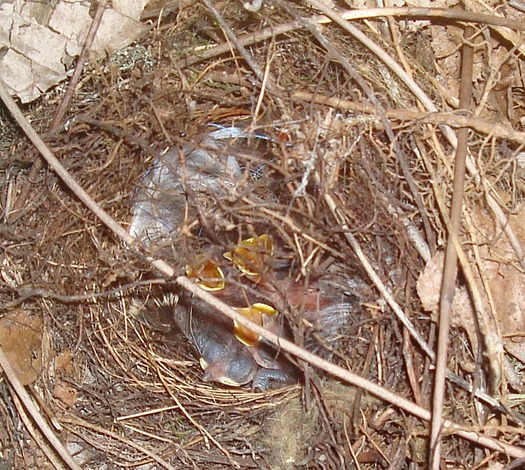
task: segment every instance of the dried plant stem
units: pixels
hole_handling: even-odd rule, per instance
[[[33,297],[58,300],[60,302],[67,303],[71,303],[83,301],[94,301],[95,299],[112,297],[120,295],[128,290],[136,289],[137,287],[167,284],[165,279],[150,279],[152,280],[137,281],[121,286],[117,288],[101,292],[94,292],[86,294],[72,295],[62,295],[48,290],[36,288],[37,289],[26,289],[19,291],[19,297],[15,300],[0,305],[0,310],[7,310],[21,304],[27,300]]]
[[[94,17],[84,43],[83,47],[76,64],[74,72],[70,80],[65,94],[57,110],[49,129],[50,132],[55,132],[58,128],[69,106],[77,85],[81,77],[84,65],[87,59],[93,43],[105,10],[107,0],[101,0],[98,4]],[[16,220],[25,204],[30,190],[30,185],[26,183],[21,190],[9,216],[9,220],[11,223]],[[42,169],[45,161],[38,157],[34,162],[28,178],[29,181],[34,181]]]
[[[240,468],[239,463],[235,461],[229,451],[216,439],[210,434],[206,428],[201,425],[198,421],[194,419],[192,415],[188,412],[172,389],[167,383],[163,375],[157,366],[157,374],[166,391],[189,422],[201,433],[205,440],[208,440],[214,444],[228,459],[231,464],[236,468]]]
[[[133,440],[124,437],[117,433],[77,418],[63,417],[58,421],[63,424],[69,424],[73,426],[78,426],[109,437],[115,440],[123,443],[147,456],[157,463],[163,468],[167,470],[174,470],[175,468],[155,453],[142,446]],[[73,427],[69,427],[70,431],[82,437],[84,437]]]
[[[361,377],[318,357],[311,353],[253,323],[225,304],[184,277],[179,277],[176,282],[182,287],[200,298],[230,318],[249,328],[285,351],[295,355],[300,358],[355,386],[361,387],[380,398],[393,404],[426,421],[430,420],[430,412],[416,405],[408,400]],[[0,96],[10,111],[53,169],[58,168],[57,173],[72,190],[107,226],[111,230],[124,242],[133,247],[138,243],[112,218],[94,201],[86,193],[56,159],[31,127],[7,92],[0,80]],[[478,434],[474,432],[463,430],[459,425],[446,421],[444,425],[447,431],[491,449],[517,458],[525,457],[525,450]],[[163,261],[151,258],[147,259],[154,267],[170,277],[174,275],[174,269]],[[343,229],[348,232],[348,227],[344,223]],[[75,422],[72,420],[62,420],[62,422]]]
[[[436,18],[437,19],[447,19],[464,22],[477,23],[504,27],[520,31],[525,31],[525,26],[522,21],[515,19],[463,10],[456,10],[449,8],[428,8],[406,7],[389,7],[385,8],[374,8],[358,10],[341,11],[341,17],[348,21],[365,19],[390,17],[403,18],[426,19]]]
[[[50,166],[79,199],[119,238],[137,251],[139,246],[136,240],[90,197],[88,193],[76,182],[54,155],[29,123],[7,91],[5,85],[0,78],[0,98],[4,103],[22,129]],[[165,261],[147,257],[148,261],[154,266],[169,277],[173,276],[175,272]]]
[[[48,424],[41,415],[34,403],[14,371],[1,346],[0,347],[0,366],[3,370],[8,382],[13,389],[27,411],[49,443],[69,468],[75,470],[81,470],[81,467],[77,464],[64,447]]]
[[[239,40],[236,35],[210,0],[201,0],[213,15],[228,38],[235,46],[243,58],[253,71],[258,79],[261,83],[264,81],[264,74],[259,65],[255,62]]]
[[[246,49],[233,30],[229,26],[220,13],[210,0],[201,0],[213,15],[228,38],[255,74],[261,86],[260,99],[264,96],[266,88],[272,95],[277,104],[284,113],[286,108],[279,97],[281,94],[281,89],[276,86],[272,76],[269,72],[269,64],[264,72],[252,56]],[[256,120],[257,115],[256,112],[254,115]]]
[[[340,17],[347,21],[354,21],[368,19],[389,17],[423,19],[434,18],[478,23],[509,28],[521,31],[525,30],[525,25],[520,21],[492,15],[450,9],[432,8],[391,7],[393,8],[375,8],[355,10],[344,10],[339,12]],[[289,23],[269,28],[253,33],[240,36],[236,39],[243,47],[303,28],[302,22],[294,21]],[[228,43],[224,43],[205,51],[199,51],[198,55],[179,61],[176,66],[182,69],[228,52],[232,49]],[[326,15],[316,15],[307,19],[312,22],[319,24],[328,24],[333,21]]]
[[[29,416],[22,402],[14,390],[11,390],[11,395],[18,414],[20,416],[21,420],[32,438],[45,455],[49,461],[56,469],[60,469],[64,467],[64,465],[57,452],[42,435],[37,428],[33,420]],[[38,396],[35,395],[34,397],[38,400]]]
[[[79,56],[73,73],[66,89],[66,92],[58,107],[50,126],[50,132],[56,131],[59,127],[69,107],[77,86],[81,78],[84,66],[87,60],[104,14],[106,8],[107,0],[101,0],[97,2],[97,7],[90,28],[88,32],[81,52]]]
[[[440,468],[441,454],[441,434],[449,338],[450,320],[457,276],[457,255],[453,238],[459,238],[464,191],[468,135],[468,128],[461,128],[458,132],[458,143],[456,151],[452,200],[451,206],[449,236],[445,256],[445,263],[441,288],[439,318],[436,366],[432,407],[432,419],[430,441],[430,468],[437,470]],[[464,29],[464,39],[461,78],[460,99],[460,108],[467,111],[471,109],[472,93],[473,50],[470,41],[475,29],[469,26]]]
[[[361,388],[425,421],[430,421],[431,415],[429,411],[390,391],[362,377],[329,362],[309,352],[304,349],[250,321],[223,302],[185,277],[177,277],[177,283],[182,287],[207,303],[233,320],[242,324],[283,350],[313,365],[350,384]],[[525,456],[525,449],[507,444],[471,431],[466,431],[459,425],[445,420],[443,429],[447,432],[452,433],[485,447],[517,458]]]
[[[476,116],[461,114],[453,112],[425,112],[414,109],[394,109],[386,108],[384,111],[386,116],[392,119],[405,121],[417,121],[424,123],[450,126],[454,128],[467,127],[481,133],[495,138],[508,139],[520,144],[525,144],[525,132],[515,130],[497,121]],[[291,94],[291,99],[324,105],[345,110],[349,110],[372,115],[377,115],[377,111],[373,106],[333,97],[329,97],[308,92],[298,91]]]

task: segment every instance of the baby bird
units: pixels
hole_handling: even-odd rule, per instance
[[[159,159],[155,161],[153,165],[143,176],[135,198],[132,219],[129,230],[130,234],[146,243],[158,242],[172,238],[183,224],[189,195],[194,203],[202,202],[207,196],[219,197],[224,194],[228,186],[232,186],[242,175],[235,156],[223,154],[224,141],[237,136],[238,131],[233,128],[218,130],[205,135],[200,142],[194,146],[187,145],[172,148]]]
[[[337,335],[354,308],[340,284],[336,286],[325,278],[318,279],[308,286],[294,280],[287,275],[277,273],[273,264],[273,243],[269,235],[263,235],[243,240],[230,252],[223,253],[224,259],[220,262],[209,252],[196,257],[185,273],[204,289],[209,291],[241,313],[278,335],[290,338],[284,322],[284,312],[297,322],[303,321],[329,345]],[[172,244],[189,211],[192,217],[201,207],[223,196],[240,181],[242,174],[241,167],[228,145],[234,140],[236,145],[248,138],[239,128],[224,128],[206,134],[198,145],[177,147],[170,150],[145,173],[137,192],[130,229],[131,234],[149,246],[160,241]],[[209,305],[185,292],[181,292],[177,302],[172,306],[174,322],[199,353],[205,381],[219,382],[231,386],[252,385],[252,389],[264,390],[298,382],[300,376],[297,368],[276,348],[240,325],[236,324]],[[306,339],[304,344],[316,353],[318,343]],[[174,246],[173,251],[180,256],[181,252]],[[222,267],[227,270],[227,276],[223,275]]]
[[[236,387],[251,383],[254,390],[266,390],[297,382],[297,374],[292,365],[283,358],[276,360],[277,352],[271,346],[263,352],[269,356],[273,354],[273,361],[270,367],[260,367],[250,348],[237,339],[233,333],[233,322],[198,298],[193,298],[188,294],[182,294],[174,308],[174,320],[178,327],[193,345],[200,355],[200,364],[204,371],[203,380],[207,382],[213,381]]]
[[[233,325],[228,318],[215,311],[204,302],[197,298],[192,298],[188,295],[182,295],[174,307],[173,318],[178,327],[193,345],[200,355],[200,364],[204,371],[203,381],[214,381],[233,386],[241,386],[252,382],[257,372],[258,367],[252,356],[243,345],[232,335]]]
[[[205,205],[207,199],[213,199],[225,194],[229,187],[233,187],[242,175],[239,164],[227,147],[232,140],[245,140],[248,136],[238,128],[222,128],[204,135],[199,144],[192,146],[188,145],[172,148],[145,173],[136,194],[129,232],[148,246],[154,243],[170,242],[182,226],[189,200],[193,203],[187,208],[195,214],[198,205]],[[173,318],[175,323],[193,345],[201,357],[200,362],[204,370],[204,380],[218,382],[232,386],[251,384],[253,389],[263,390],[295,382],[297,378],[295,369],[269,345],[263,344],[253,347],[245,345],[235,336],[233,322],[200,300],[183,293],[173,308]],[[232,288],[216,293],[232,306]],[[220,281],[216,284],[212,283],[206,289],[221,291],[225,286]],[[247,303],[242,295],[238,299],[241,305]]]

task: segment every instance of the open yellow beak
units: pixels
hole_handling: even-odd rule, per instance
[[[260,303],[256,303],[248,307],[242,308],[233,308],[238,312],[251,321],[252,321],[258,325],[263,326],[263,319],[264,315],[272,316],[278,314],[277,310],[266,304]],[[248,328],[234,321],[234,332],[237,339],[242,343],[248,346],[254,346],[260,341],[260,336]]]
[[[224,289],[225,285],[224,279],[224,275],[220,267],[207,258],[204,254],[200,254],[195,257],[193,264],[186,266],[186,274],[188,278],[193,279],[202,288],[207,291],[218,291]]]
[[[269,267],[269,261],[273,254],[273,243],[269,234],[263,234],[257,237],[245,239],[240,242],[231,252],[227,252],[223,254],[225,258],[233,262],[236,267],[244,274],[250,276],[258,276],[264,273]]]

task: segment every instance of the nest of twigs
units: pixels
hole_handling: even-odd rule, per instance
[[[58,88],[39,104],[23,110],[74,180],[120,225],[128,227],[137,186],[160,151],[195,140],[213,125],[234,126],[267,136],[264,152],[249,153],[244,164],[265,169],[233,197],[198,215],[210,233],[218,222],[231,240],[263,231],[277,233],[285,254],[293,259],[293,275],[306,282],[325,269],[356,278],[355,312],[333,344],[320,344],[321,357],[390,391],[390,396],[345,376],[299,361],[304,376],[299,385],[263,392],[203,382],[196,353],[156,300],[183,288],[174,280],[205,243],[189,226],[176,242],[185,251],[162,252],[163,260],[176,270],[170,279],[150,263],[155,254],[119,239],[49,166],[34,170],[38,153],[4,111],[2,145],[2,259],[0,337],[3,350],[29,395],[24,398],[8,373],[0,384],[0,454],[10,469],[68,465],[65,451],[83,468],[400,468],[426,467],[434,455],[447,468],[498,468],[523,455],[523,415],[524,319],[520,307],[523,273],[522,233],[523,171],[521,120],[524,113],[520,42],[516,28],[523,13],[513,9],[490,11],[480,3],[470,2],[467,9],[413,14],[410,9],[348,23],[342,8],[316,3],[267,2],[258,13],[242,9],[240,2],[223,2],[214,9],[205,1],[184,3],[151,21],[151,31],[128,50],[141,51],[132,67],[118,65],[121,55],[88,64],[69,110],[66,124],[51,136],[45,133],[63,94]],[[446,312],[447,285],[456,286],[446,362],[449,371],[442,405],[434,381],[436,357],[445,357],[437,345],[438,326]],[[460,267],[456,283],[453,269],[443,268],[443,251],[453,227],[459,227]],[[439,452],[431,445],[430,412],[436,400],[446,422]],[[461,188],[459,174],[467,176],[460,220],[449,211]],[[468,146],[466,171],[453,172],[464,148]],[[296,339],[304,337],[300,319],[288,319]],[[460,85],[471,83],[470,98],[458,100]],[[461,66],[460,56],[474,54],[474,67]],[[43,433],[45,426],[60,442],[56,443]],[[44,420],[35,425],[32,411]]]

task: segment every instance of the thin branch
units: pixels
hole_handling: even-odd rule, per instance
[[[525,144],[525,132],[515,130],[499,121],[469,114],[463,114],[459,111],[447,112],[425,112],[415,109],[398,109],[384,108],[385,115],[391,119],[405,121],[417,121],[428,124],[444,125],[456,128],[467,127],[478,132],[492,137],[511,140],[519,144]],[[362,103],[357,103],[352,101],[334,97],[329,97],[308,92],[298,91],[291,94],[291,99],[328,106],[333,108],[346,110],[373,115],[377,115],[377,111],[373,106]]]
[[[375,8],[355,10],[342,10],[339,15],[346,21],[353,21],[389,17],[416,19],[449,19],[457,21],[485,24],[492,26],[500,26],[521,31],[525,31],[525,24],[521,21],[498,16],[450,9],[432,8],[391,7],[393,8]],[[265,29],[254,33],[242,35],[237,38],[240,45],[247,46],[303,28],[302,22],[294,21],[289,23]],[[180,60],[177,64],[177,68],[184,68],[205,61],[209,59],[229,52],[231,48],[227,42],[203,51],[199,51],[199,54],[192,57]],[[307,19],[310,21],[322,25],[333,22],[327,15],[316,15]]]
[[[72,432],[85,439],[79,431],[72,426],[79,426],[109,437],[115,440],[123,443],[149,457],[163,468],[167,470],[174,470],[175,468],[168,462],[163,459],[158,455],[145,447],[137,443],[137,439],[130,439],[123,437],[120,433],[109,430],[77,418],[69,417],[61,417],[58,421],[62,424],[68,424],[73,425],[68,429]],[[175,454],[180,453],[176,445],[175,447]]]
[[[448,352],[450,321],[456,281],[458,257],[455,249],[454,238],[459,238],[464,192],[468,136],[468,128],[461,128],[458,132],[458,142],[456,153],[453,188],[450,218],[450,231],[445,254],[445,263],[441,288],[436,368],[435,372],[430,443],[430,468],[437,470],[440,468],[441,454],[441,437],[446,371]],[[471,109],[472,96],[473,48],[470,42],[475,30],[469,26],[464,29],[464,38],[461,77],[460,99],[460,108],[467,111]]]
[[[42,433],[60,456],[64,462],[70,469],[77,470],[81,470],[81,468],[71,456],[43,418],[29,395],[17,376],[5,354],[3,349],[0,345],[0,366],[3,370],[7,380],[10,385],[14,390],[16,394]]]
[[[176,279],[179,285],[231,319],[245,326],[282,350],[291,354],[307,362],[352,385],[362,388],[375,396],[396,406],[425,421],[430,421],[431,416],[430,412],[393,392],[315,355],[289,341],[275,334],[252,322],[226,304],[185,277],[181,276]],[[449,421],[444,421],[444,427],[447,432],[453,433],[485,447],[499,452],[503,452],[512,457],[520,457],[525,456],[525,449],[507,444],[471,431],[466,431],[459,425]]]
[[[72,98],[82,74],[85,62],[87,60],[106,7],[107,0],[101,0],[98,4],[94,17],[87,35],[81,52],[79,56],[72,76],[69,82],[64,96],[57,110],[49,129],[50,132],[55,132],[58,128],[63,118],[69,107]],[[9,222],[13,223],[21,213],[21,211],[25,204],[30,190],[30,185],[26,183],[22,188],[17,198],[9,215]],[[42,169],[45,161],[38,157],[34,162],[27,181],[34,181]]]
[[[223,17],[210,0],[201,0],[213,15],[228,38],[235,46],[243,58],[253,71],[260,82],[263,83],[264,79],[264,73],[258,65],[252,58],[252,57],[244,47],[233,31],[225,21]]]
[[[138,251],[139,247],[138,242],[106,212],[102,209],[76,181],[68,172],[54,155],[29,123],[7,91],[4,83],[0,78],[0,97],[17,122],[50,166],[70,189],[106,226],[112,230],[114,234],[132,248]],[[155,267],[171,278],[175,273],[174,269],[162,260],[157,259],[147,256],[147,260]]]
[[[23,289],[17,290],[20,296],[14,300],[0,305],[0,310],[5,310],[10,309],[23,303],[30,298],[37,297],[47,299],[53,299],[63,303],[73,303],[92,300],[99,298],[105,298],[120,295],[122,295],[125,291],[134,289],[141,286],[162,285],[166,284],[166,279],[153,279],[151,280],[138,281],[120,286],[117,288],[101,292],[94,292],[86,294],[70,295],[63,295],[43,289]]]

